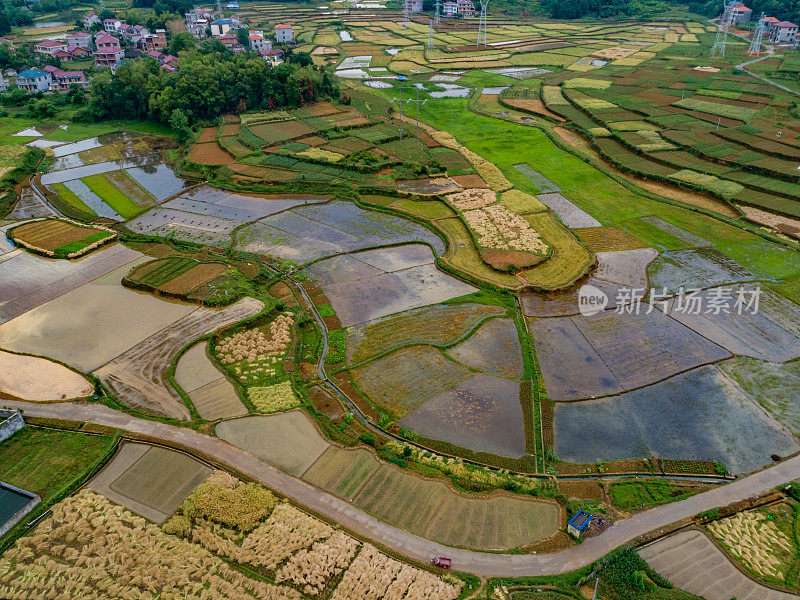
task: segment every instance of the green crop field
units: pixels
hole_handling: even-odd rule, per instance
[[[180,275],[187,272],[199,264],[195,259],[180,257],[172,257],[149,263],[131,273],[131,279],[157,288],[162,285]]]
[[[62,183],[52,184],[53,191],[59,195],[67,204],[89,215],[93,215],[96,213],[84,203],[76,194],[66,187],[66,185]]]
[[[107,178],[105,174],[97,174],[80,179],[84,184],[122,217],[126,219],[130,218],[142,211],[142,207],[138,205],[119,188]]]
[[[37,494],[46,502],[57,495],[82,476],[110,451],[114,443],[114,438],[107,436],[89,435],[77,432],[45,429],[28,426],[0,445],[0,481],[4,482]]]

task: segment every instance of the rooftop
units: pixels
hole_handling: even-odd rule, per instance
[[[18,77],[23,78],[32,78],[44,76],[48,75],[48,72],[37,70],[29,69],[23,71],[18,74]]]
[[[291,29],[291,25],[285,24],[279,24],[275,26],[275,29]]]
[[[782,21],[775,24],[774,27],[781,28],[796,28],[799,26],[789,21]]]
[[[60,42],[55,40],[45,40],[38,43],[37,44],[38,46],[51,47],[60,47],[65,45],[64,42]]]

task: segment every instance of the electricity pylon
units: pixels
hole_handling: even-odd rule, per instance
[[[487,33],[487,12],[488,4],[489,0],[480,0],[481,8],[480,20],[479,25],[477,46],[480,46],[482,41],[485,48],[487,45],[488,40]]]
[[[731,1],[724,5],[724,11],[721,17],[720,23],[715,42],[712,48],[710,58],[724,58],[726,46],[728,29],[732,23],[734,8],[737,4],[735,0],[729,0]]]
[[[760,54],[763,36],[766,28],[765,13],[762,12],[762,14],[755,29],[752,41],[747,54],[750,56],[760,56]]]

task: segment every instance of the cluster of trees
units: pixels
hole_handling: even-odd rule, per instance
[[[764,12],[769,16],[774,16],[782,20],[788,20],[796,23],[800,23],[800,3],[796,0],[745,0],[745,4],[753,10],[754,18]],[[722,13],[722,2],[719,0],[686,0],[686,4],[695,12],[711,17],[715,17]]]
[[[91,80],[89,104],[76,114],[76,119],[90,121],[106,119],[155,119],[169,124],[175,111],[180,111],[178,121],[185,119],[187,123],[213,120],[225,113],[250,109],[269,109],[298,106],[318,99],[338,97],[340,93],[337,80],[329,71],[312,66],[308,53],[288,54],[283,64],[273,67],[257,55],[250,53],[231,54],[218,40],[206,40],[194,51],[183,52],[178,60],[178,72],[168,73],[160,69],[157,60],[147,59],[126,62],[113,73],[103,72]]]
[[[158,16],[164,13],[176,13],[182,17],[184,13],[193,8],[194,4],[193,0],[133,0],[132,5],[135,8],[140,8],[153,9]]]
[[[646,16],[650,16],[669,8],[666,2],[659,0],[541,0],[540,5],[542,10],[553,18],[565,19],[590,18],[618,18]]]
[[[4,35],[10,32],[12,27],[25,26],[33,25],[34,16],[32,11],[24,3],[13,3],[7,0],[0,0],[0,35]]]

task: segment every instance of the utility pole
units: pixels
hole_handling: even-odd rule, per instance
[[[440,23],[441,5],[441,0],[436,0],[435,4],[435,8],[434,23],[437,27]]]
[[[433,50],[434,48],[433,37],[433,21],[429,21],[429,32],[428,39],[427,50]]]

